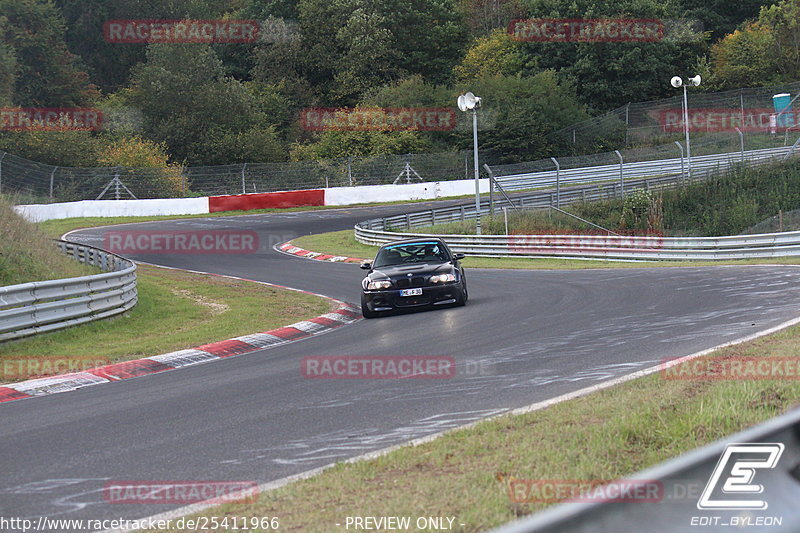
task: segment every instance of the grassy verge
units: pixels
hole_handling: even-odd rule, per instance
[[[0,343],[0,359],[37,358],[91,357],[108,358],[111,362],[138,358],[192,347],[241,335],[264,331],[323,314],[332,310],[330,301],[319,297],[244,281],[140,265],[138,272],[139,303],[129,312],[121,316],[15,341]]]
[[[682,261],[632,262],[548,258],[485,258],[468,256],[464,261],[465,267],[478,268],[524,269],[581,269],[614,268],[674,267],[728,265],[783,264],[800,264],[800,258],[787,257],[783,258],[721,261]],[[335,255],[362,258],[373,258],[378,247],[364,245],[355,240],[352,229],[340,231],[299,237],[292,241],[295,245],[312,251]],[[429,228],[419,230],[427,232]]]
[[[596,480],[620,478],[768,419],[795,405],[800,397],[800,384],[795,381],[694,381],[666,379],[659,373],[525,415],[506,416],[447,434],[437,440],[414,447],[405,447],[375,459],[351,464],[342,463],[314,477],[261,495],[256,503],[230,504],[201,513],[206,516],[278,516],[281,529],[314,532],[343,531],[345,516],[455,516],[454,531],[479,532],[548,506],[543,503],[516,503],[508,494],[510,480]],[[800,327],[793,327],[778,333],[713,353],[712,357],[797,357],[800,344]]]
[[[6,286],[29,282],[81,276],[99,273],[99,269],[80,264],[61,253],[44,232],[31,223],[27,222],[15,213],[9,204],[0,199],[0,267],[0,286]]]

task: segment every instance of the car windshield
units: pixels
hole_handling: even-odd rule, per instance
[[[381,249],[377,255],[374,266],[379,267],[397,265],[408,263],[433,262],[446,262],[450,260],[449,254],[441,243],[433,241],[420,241],[422,242],[406,243],[387,246]]]

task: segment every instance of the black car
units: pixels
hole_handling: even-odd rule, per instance
[[[361,268],[369,271],[367,276],[362,282],[362,292],[361,301],[362,313],[365,318],[374,318],[383,312],[427,306],[435,306],[452,304],[462,306],[466,304],[468,298],[467,281],[460,260],[464,258],[464,254],[452,253],[443,240],[436,238],[413,239],[385,244],[379,249],[374,262],[365,261],[361,264]]]

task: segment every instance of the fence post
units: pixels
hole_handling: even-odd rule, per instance
[[[681,180],[685,185],[685,181],[684,156],[684,150],[682,145],[677,141],[675,141],[675,144],[679,147],[680,151],[681,167]]]
[[[119,171],[120,167],[116,167],[115,170],[114,185],[115,183],[115,200],[119,200],[120,198],[120,181],[119,179],[120,173]]]
[[[626,126],[625,139],[625,143],[626,149],[628,146],[628,141],[629,119],[629,114],[630,102],[628,102],[625,109],[625,118]]]
[[[744,140],[743,133],[737,126],[735,129],[739,135],[740,139],[741,162],[743,166],[745,162],[744,149]]]
[[[241,171],[242,189],[242,194],[246,194],[245,173],[247,165],[247,163],[244,163]]]
[[[1,157],[0,155],[0,195],[2,192],[2,162],[3,158],[8,154],[5,152],[4,151]]]
[[[556,207],[560,207],[560,165],[555,157],[551,157],[551,161],[555,164],[556,168]],[[552,199],[551,204],[552,206]]]
[[[615,150],[615,153],[619,159],[620,163],[620,193],[622,198],[626,197],[625,196],[624,185],[624,165],[623,158],[621,154],[618,150]]]
[[[181,169],[182,187],[182,195],[185,199],[186,196],[187,190],[187,188],[186,167],[182,165]]]
[[[353,185],[352,174],[351,161],[352,163],[352,156],[348,154],[347,165],[347,171],[349,187]]]
[[[54,183],[54,176],[59,167],[57,166],[56,166],[51,173],[50,177],[49,190],[49,196],[52,200],[53,197]]]

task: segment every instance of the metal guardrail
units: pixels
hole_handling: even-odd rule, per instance
[[[562,504],[496,529],[493,533],[543,533],[547,532],[570,533],[608,532],[619,533],[646,531],[650,533],[674,533],[703,531],[794,532],[800,531],[800,463],[800,409],[796,408],[774,419],[631,476],[624,481],[638,480],[644,484],[659,487],[660,497],[644,501],[634,499],[625,501]],[[754,483],[763,487],[761,494],[727,494],[734,499],[756,499],[766,502],[768,507],[763,510],[720,510],[699,510],[698,503],[700,496],[718,464],[727,445],[734,443],[781,443],[786,448],[774,468],[743,469],[756,475]],[[724,475],[730,475],[730,465]],[[780,518],[780,524],[773,518]]]
[[[482,257],[548,257],[626,260],[720,260],[779,257],[800,255],[800,232],[722,237],[668,237],[549,235],[445,235],[445,239],[454,251]],[[483,198],[480,209],[481,216],[490,215],[500,208],[511,205],[520,208],[542,208],[581,201],[595,201],[621,197],[628,191],[640,188],[655,189],[672,187],[701,180],[716,172],[724,172],[744,160],[746,165],[755,166],[792,156],[792,147],[744,152],[745,157],[739,152],[693,158],[693,179],[685,178],[680,159],[629,163],[623,167],[617,166],[613,178],[608,166],[592,167],[560,171],[561,177],[568,172],[572,172],[568,180],[586,182],[602,181],[596,185],[577,186],[557,191],[540,191],[497,200]],[[355,225],[355,238],[363,244],[379,245],[392,241],[431,235],[422,233],[390,231],[390,229],[411,229],[476,217],[476,208],[472,203],[368,220]],[[505,189],[509,183],[522,187],[554,185],[555,172],[496,177]],[[609,179],[619,179],[621,169],[628,176],[636,175],[640,177],[610,184]]]
[[[622,161],[617,164],[567,169],[559,168],[554,162],[554,168],[550,171],[523,173],[503,175],[496,178],[506,191],[511,191],[552,186],[556,186],[557,180],[560,184],[581,183],[593,183],[614,180],[625,180],[665,175],[682,174],[688,166],[684,157],[626,163]],[[784,157],[794,152],[794,146],[695,156],[691,158],[692,174],[716,170],[725,171],[738,164],[752,164]]]
[[[127,311],[137,303],[136,267],[133,262],[109,252],[88,246],[64,241],[56,241],[64,253],[83,263],[100,267],[105,273],[80,277],[19,284],[0,288],[0,341],[8,340],[62,328],[108,317]]]

